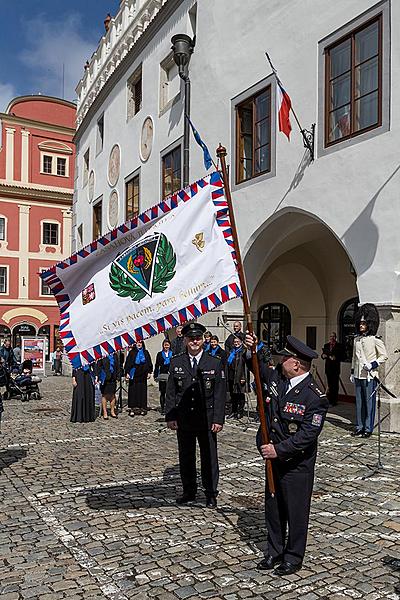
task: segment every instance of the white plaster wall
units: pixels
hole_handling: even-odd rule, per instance
[[[255,232],[278,208],[295,209],[312,213],[330,228],[345,247],[358,274],[358,287],[361,301],[391,304],[400,304],[398,272],[400,249],[398,226],[400,214],[399,191],[400,176],[399,143],[399,38],[395,33],[400,22],[400,3],[392,2],[390,131],[336,151],[315,160],[294,183],[294,177],[303,157],[302,141],[292,118],[293,132],[291,143],[278,132],[276,176],[235,190],[234,197],[241,245],[245,255],[253,245]],[[318,76],[318,42],[375,4],[368,0],[322,0],[292,0],[289,6],[279,0],[263,0],[219,2],[203,0],[198,3],[197,24],[197,43],[190,65],[192,88],[192,119],[212,153],[221,140],[230,152],[233,133],[231,129],[231,99],[271,73],[263,52],[268,50],[290,95],[303,126],[309,127],[317,118],[319,85]],[[124,178],[141,166],[141,209],[154,204],[160,200],[160,152],[179,139],[183,131],[181,104],[158,117],[159,65],[170,50],[170,38],[175,33],[190,32],[187,12],[193,2],[184,1],[169,23],[160,30],[97,112],[79,143],[78,162],[89,144],[91,148],[91,166],[96,172],[95,198],[103,194],[105,223],[108,198],[111,191],[106,179],[109,151],[117,141],[122,149],[121,175],[117,185],[122,215],[124,200]],[[143,108],[130,122],[126,123],[126,80],[141,62],[143,66]],[[152,115],[155,125],[153,151],[147,163],[142,164],[138,155],[139,134],[146,115]],[[77,185],[77,224],[84,220],[85,244],[91,240],[91,209],[78,176]],[[204,175],[201,150],[191,139],[191,164],[190,179],[194,180]],[[96,119],[105,111],[105,140],[103,152],[95,159]]]

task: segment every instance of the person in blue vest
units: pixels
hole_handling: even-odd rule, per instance
[[[146,349],[143,341],[137,341],[136,345],[128,354],[124,367],[125,377],[129,381],[128,396],[128,412],[129,416],[140,415],[146,415],[148,410],[147,401],[147,381],[153,371],[153,367],[150,355]]]
[[[102,409],[103,419],[108,420],[107,404],[110,403],[110,415],[113,419],[118,417],[115,411],[116,403],[116,391],[117,381],[119,378],[119,365],[118,354],[115,353],[101,359],[96,363],[95,378],[95,384],[99,383],[102,396]]]
[[[172,353],[170,341],[168,339],[164,339],[162,345],[162,350],[156,354],[156,358],[154,372],[154,379],[158,382],[160,395],[160,402],[161,414],[164,415],[165,413],[165,397],[168,377],[169,377],[170,364],[171,360],[173,354]]]

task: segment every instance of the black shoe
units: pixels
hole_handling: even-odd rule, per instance
[[[176,499],[176,503],[179,505],[187,504],[187,503],[195,500],[196,499],[196,495],[195,494],[191,494],[183,493],[182,496],[181,496]]]
[[[353,432],[350,435],[353,437],[359,436],[363,436],[364,435],[364,431],[362,430],[357,430]]]
[[[372,432],[367,431],[363,433],[362,436],[363,438],[367,438],[371,437],[372,433]]]
[[[284,561],[281,565],[276,568],[275,568],[274,572],[276,575],[283,576],[290,575],[298,571],[302,568],[302,563],[293,564],[289,562]]]
[[[207,496],[206,499],[206,508],[215,509],[217,508],[217,501],[215,496]]]
[[[278,556],[277,557],[273,557],[269,555],[270,556],[267,556],[258,563],[256,568],[259,570],[272,570],[274,567],[282,562],[282,557]]]

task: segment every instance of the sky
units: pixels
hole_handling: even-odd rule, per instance
[[[4,112],[10,100],[15,96],[41,93],[74,101],[76,97],[75,88],[83,73],[83,66],[96,49],[99,41],[104,32],[104,20],[107,14],[115,15],[119,6],[119,0],[68,0],[64,2],[56,2],[52,0],[0,0],[0,12],[2,24],[2,30],[0,38],[0,112]],[[64,66],[64,95],[63,90],[63,64]]]

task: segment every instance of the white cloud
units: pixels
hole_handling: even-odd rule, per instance
[[[60,97],[62,93],[63,65],[64,65],[64,99],[74,100],[76,96],[75,88],[83,73],[83,66],[95,49],[95,43],[85,38],[81,31],[81,23],[80,16],[74,13],[66,17],[61,21],[48,21],[44,15],[40,15],[26,23],[27,49],[20,54],[21,61],[31,69],[32,78],[35,83],[36,89],[32,89],[32,93],[39,93]]]
[[[15,89],[13,85],[9,83],[0,83],[0,112],[5,112],[7,106],[12,98],[14,98],[17,94]]]

